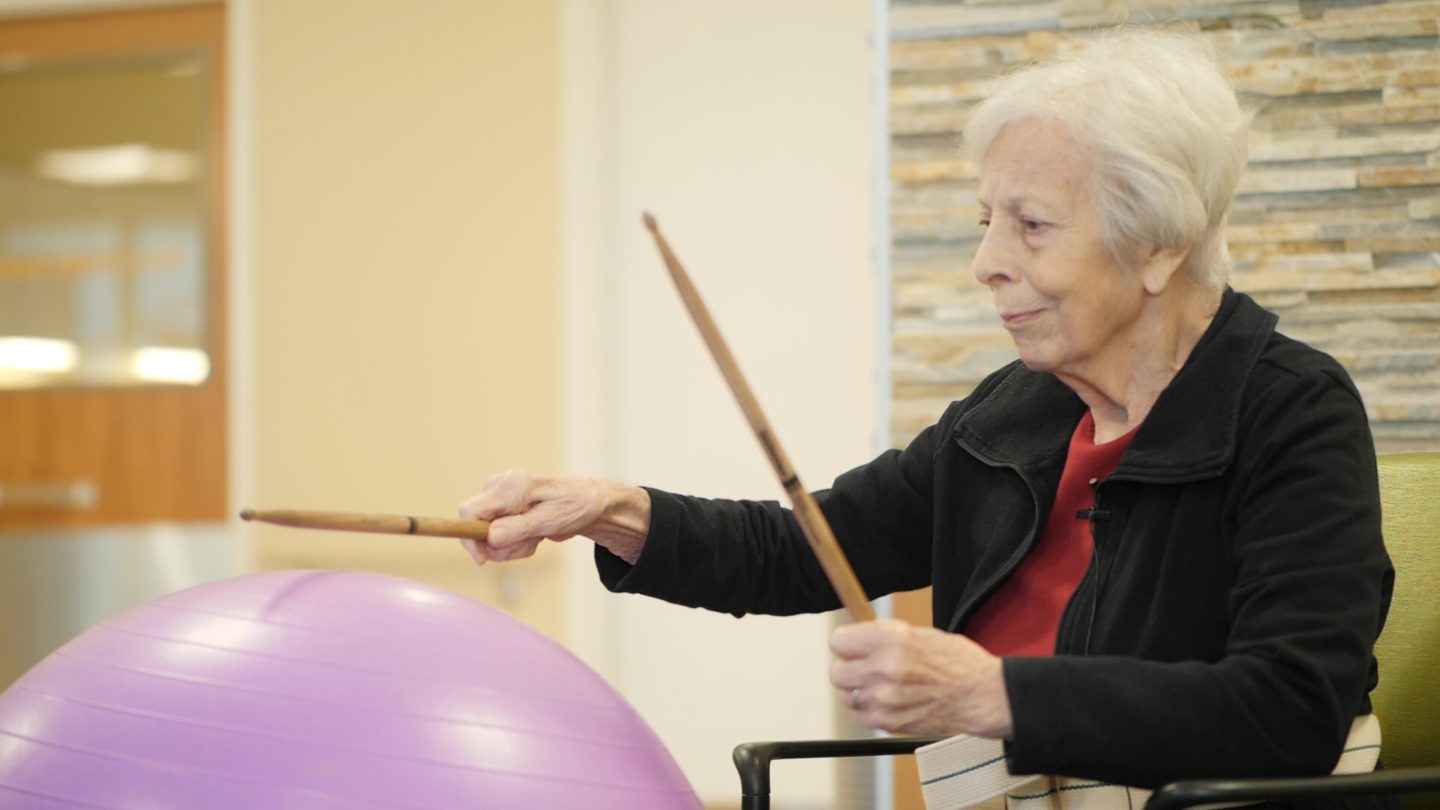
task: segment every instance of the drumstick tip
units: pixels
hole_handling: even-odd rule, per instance
[[[654,216],[648,212],[643,212],[642,220],[645,226],[653,233],[657,232],[658,228],[657,222]]]
[[[249,521],[253,519],[255,515],[254,509],[244,508],[239,513],[240,520]]]

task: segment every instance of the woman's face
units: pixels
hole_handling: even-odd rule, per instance
[[[1145,295],[1140,273],[1120,267],[1103,243],[1099,220],[1087,188],[1088,157],[1057,122],[1025,120],[1005,127],[992,142],[982,160],[978,198],[985,235],[972,262],[973,275],[994,292],[996,307],[1025,364],[1032,369],[1090,377],[1123,360],[1135,348],[1129,328],[1137,320]]]

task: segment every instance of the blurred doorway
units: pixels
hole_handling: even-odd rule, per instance
[[[0,19],[0,398],[0,614],[8,617],[0,641],[0,688],[64,640],[106,616],[179,587],[232,573],[238,556],[226,529],[224,254],[225,146],[224,6],[217,3],[102,13]]]

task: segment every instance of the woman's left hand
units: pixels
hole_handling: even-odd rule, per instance
[[[1004,684],[1001,660],[964,636],[894,620],[880,620],[842,626],[831,635],[830,648],[838,659],[831,668],[831,683],[841,692],[842,700],[862,724],[875,729],[917,735],[953,735],[964,733],[993,738],[1010,737],[1013,726],[1008,696]]]

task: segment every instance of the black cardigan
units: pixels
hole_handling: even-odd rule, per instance
[[[1063,613],[1054,657],[1004,659],[1015,732],[1006,746],[1011,772],[1061,774],[1150,788],[1181,778],[1326,773],[1334,766],[1353,717],[1369,711],[1368,693],[1378,679],[1372,649],[1388,608],[1394,573],[1382,543],[1374,447],[1362,402],[1346,373],[1331,357],[1275,332],[1276,318],[1244,295],[1227,290],[1213,323],[1145,420],[1114,473],[1098,486],[1094,560]],[[870,596],[932,585],[934,626],[961,633],[976,608],[1029,551],[1049,513],[1072,433],[1085,407],[1068,386],[1015,362],[992,374],[902,451],[888,451],[815,495]],[[775,502],[707,500],[651,490],[652,522],[645,549],[634,568],[597,546],[597,566],[607,588],[720,611],[786,614],[834,609],[839,603],[790,513]]]

